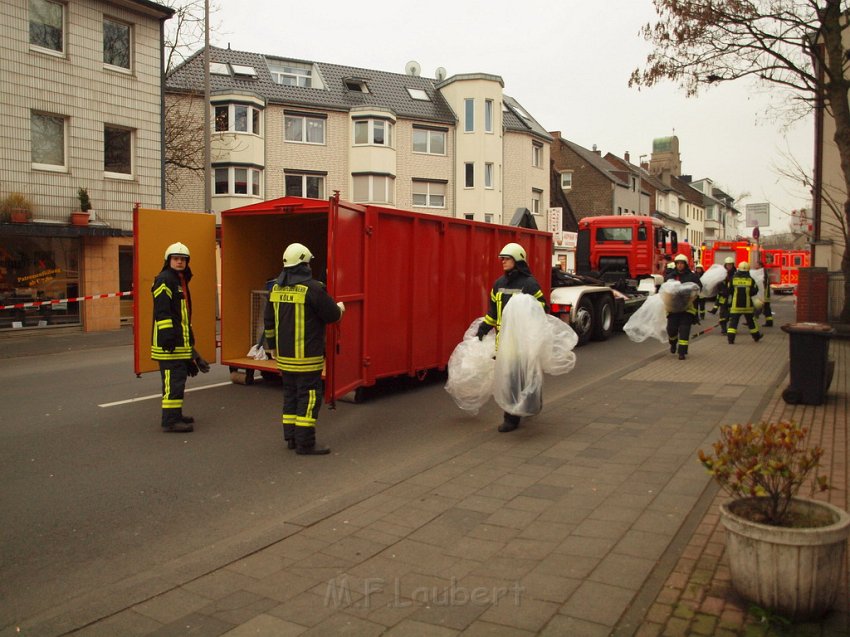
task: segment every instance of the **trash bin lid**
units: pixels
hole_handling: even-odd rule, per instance
[[[830,336],[834,334],[834,328],[829,324],[813,322],[798,322],[782,325],[781,329],[788,333],[802,333],[814,335]]]

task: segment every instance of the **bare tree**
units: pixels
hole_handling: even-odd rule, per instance
[[[794,118],[822,105],[835,121],[834,140],[838,150],[843,181],[840,205],[844,244],[841,269],[844,275],[844,303],[840,317],[843,322],[850,322],[850,189],[850,104],[848,100],[847,49],[841,36],[848,23],[847,0],[653,0],[659,21],[643,26],[642,34],[655,48],[648,56],[644,68],[633,71],[629,86],[651,86],[666,79],[676,82],[692,97],[703,86],[748,78],[782,89],[793,98],[784,103],[791,108],[783,115]]]

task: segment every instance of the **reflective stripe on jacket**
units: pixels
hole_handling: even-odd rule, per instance
[[[758,287],[756,283],[748,272],[737,271],[734,276],[731,283],[730,306],[730,313],[735,314],[745,314],[754,312],[753,299],[756,295],[758,291]]]
[[[539,284],[531,273],[525,261],[519,261],[514,268],[497,280],[491,289],[488,310],[482,322],[492,327],[500,328],[505,306],[513,295],[523,293],[531,295],[541,303],[545,312],[549,314],[549,306],[542,292]]]
[[[181,285],[181,274],[166,266],[156,278],[151,289],[153,297],[153,321],[151,343],[151,359],[156,360],[191,360],[194,343],[194,337],[191,325],[191,297],[188,287],[188,282],[191,278],[191,271],[187,268],[183,274],[183,285]],[[175,336],[175,348],[173,352],[167,352],[163,347],[164,341]],[[184,288],[188,294],[184,297]]]

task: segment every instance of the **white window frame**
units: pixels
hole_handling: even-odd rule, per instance
[[[412,206],[418,207],[442,209],[446,209],[447,195],[447,184],[442,182],[417,180],[413,182],[412,191]],[[416,195],[425,195],[425,203],[416,203],[415,199]],[[424,187],[424,192],[417,192],[417,186],[421,189]],[[437,199],[442,199],[442,203],[436,203]],[[443,192],[436,192],[441,190]]]
[[[464,98],[464,133],[474,133],[475,129],[475,123],[474,98]]]
[[[494,189],[494,163],[488,162],[484,166],[484,185],[485,189]]]
[[[474,162],[464,162],[464,189],[474,189],[475,185],[475,175]],[[469,171],[471,167],[471,176]]]
[[[212,104],[212,117],[213,133],[233,133],[243,135],[247,134],[262,137],[263,133],[263,110],[253,105],[241,103],[229,103],[221,102]],[[226,130],[217,130],[216,111],[221,108],[227,108],[228,118],[228,126]],[[243,131],[236,129],[236,112],[238,108],[246,108],[246,124],[247,130]],[[254,112],[259,115],[259,130],[256,134],[253,130]]]
[[[113,18],[107,16],[103,16],[103,35],[105,39],[105,23],[109,22],[126,27],[128,31],[128,66],[125,67],[108,63],[104,60],[103,62],[104,68],[122,73],[129,74],[133,72],[134,64],[134,32],[133,25],[129,23]],[[103,54],[105,58],[106,51],[104,46]]]
[[[491,99],[485,99],[484,104],[484,127],[486,133],[493,133],[494,127],[493,119],[494,111],[494,101]]]
[[[355,203],[369,203],[394,205],[395,197],[395,178],[388,175],[373,175],[353,175],[352,180],[352,198],[355,199]],[[368,195],[366,201],[358,201],[353,197],[355,189],[354,182],[359,179],[368,179]],[[376,193],[379,189],[377,180],[385,180],[382,182],[384,191],[380,198],[376,198]]]
[[[312,88],[312,64],[307,69],[307,65],[302,66],[298,63],[290,62],[284,62],[277,60],[272,60],[269,69],[270,74],[273,82],[280,85],[287,86],[294,86],[308,88]],[[281,81],[285,79],[293,81]]]
[[[51,0],[41,0],[46,4],[50,4],[59,6],[62,12],[62,16],[61,20],[62,46],[59,50],[33,43],[29,41],[29,36],[27,36],[27,40],[31,49],[42,53],[65,58],[67,49],[68,27],[68,21],[66,4],[62,2],[58,2]],[[30,0],[28,0],[27,6],[28,14],[27,28],[29,31],[29,26],[32,20],[32,13],[30,10]]]
[[[284,119],[284,139],[285,143],[296,143],[314,145],[326,145],[327,137],[327,123],[325,118],[316,117],[312,117],[305,115],[299,115],[285,114]],[[287,119],[301,119],[301,125],[302,139],[298,140],[292,139],[287,139],[286,134],[287,129],[286,124]],[[307,131],[307,123],[311,121],[321,122],[322,130],[322,142],[306,141]]]
[[[536,189],[532,189],[531,202],[531,210],[532,214],[540,214],[541,212],[542,197],[543,191]]]
[[[560,174],[560,183],[562,190],[572,190],[572,185],[573,171],[566,171],[561,173]]]
[[[420,101],[432,101],[428,94],[424,89],[406,87],[406,89],[411,98],[412,99]]]
[[[286,196],[298,196],[308,198],[307,190],[308,180],[310,179],[314,179],[318,180],[319,192],[316,198],[321,199],[325,199],[326,185],[326,176],[306,173],[293,173],[287,172],[284,176],[284,192]],[[297,177],[301,178],[301,195],[290,195],[288,192],[287,179],[292,178],[293,177]]]
[[[214,166],[212,172],[212,197],[239,197],[254,198],[261,197],[263,192],[263,181],[264,177],[262,169],[251,166]],[[216,172],[220,170],[228,170],[228,186],[226,193],[216,193]],[[235,175],[237,170],[246,170],[246,183],[248,192],[244,193],[235,193],[235,186],[236,181]],[[254,173],[259,173],[258,190],[257,194],[253,194],[254,178]]]
[[[58,172],[67,172],[68,168],[68,127],[69,117],[55,113],[51,113],[40,111],[31,111],[31,121],[30,126],[31,142],[32,144],[32,116],[40,116],[54,118],[62,120],[62,154],[63,164],[49,164],[32,161],[32,168],[36,170],[40,170]],[[32,159],[32,151],[31,153],[31,161]]]
[[[484,217],[484,221],[487,223],[493,223],[494,215],[491,213],[485,213]]]
[[[543,149],[543,145],[532,141],[532,166],[538,168],[542,166]]]
[[[394,124],[392,121],[383,119],[368,119],[364,118],[355,120],[354,119],[352,132],[353,136],[353,146],[377,146],[393,148],[393,132]],[[366,124],[367,128],[367,142],[356,142],[358,125]],[[379,143],[375,141],[375,131],[379,124],[384,127],[384,143]]]
[[[136,164],[135,158],[136,142],[136,135],[134,130],[127,127],[109,124],[104,124],[104,177],[112,179],[130,180],[134,179]],[[106,170],[106,128],[110,128],[116,130],[125,131],[130,133],[130,148],[129,152],[130,156],[130,173],[121,173]]]
[[[426,151],[416,150],[416,146],[415,141],[412,136],[411,142],[412,152],[416,154],[425,154],[445,156],[447,152],[447,132],[414,127],[412,133],[414,137],[417,133],[426,135]],[[434,152],[432,149],[432,136],[436,135],[442,137],[443,152]]]

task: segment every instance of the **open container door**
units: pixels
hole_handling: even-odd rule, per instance
[[[193,275],[190,285],[192,304],[192,326],[195,339],[195,349],[207,360],[216,361],[216,302],[215,215],[203,213],[183,212],[135,208],[134,213],[134,237],[135,243],[133,273],[134,311],[134,372],[138,374],[159,370],[158,363],[150,358],[151,337],[153,314],[153,300],[150,290],[154,280],[163,267],[165,250],[173,243],[181,242],[190,249],[190,265]]]
[[[327,250],[328,258],[328,290],[333,299],[344,302],[346,310],[341,321],[328,327],[325,378],[325,395],[327,404],[332,408],[336,399],[372,381],[367,377],[368,365],[368,344],[364,322],[366,314],[366,274],[370,268],[367,246],[369,231],[367,224],[366,208],[343,202],[336,196],[329,200]]]

